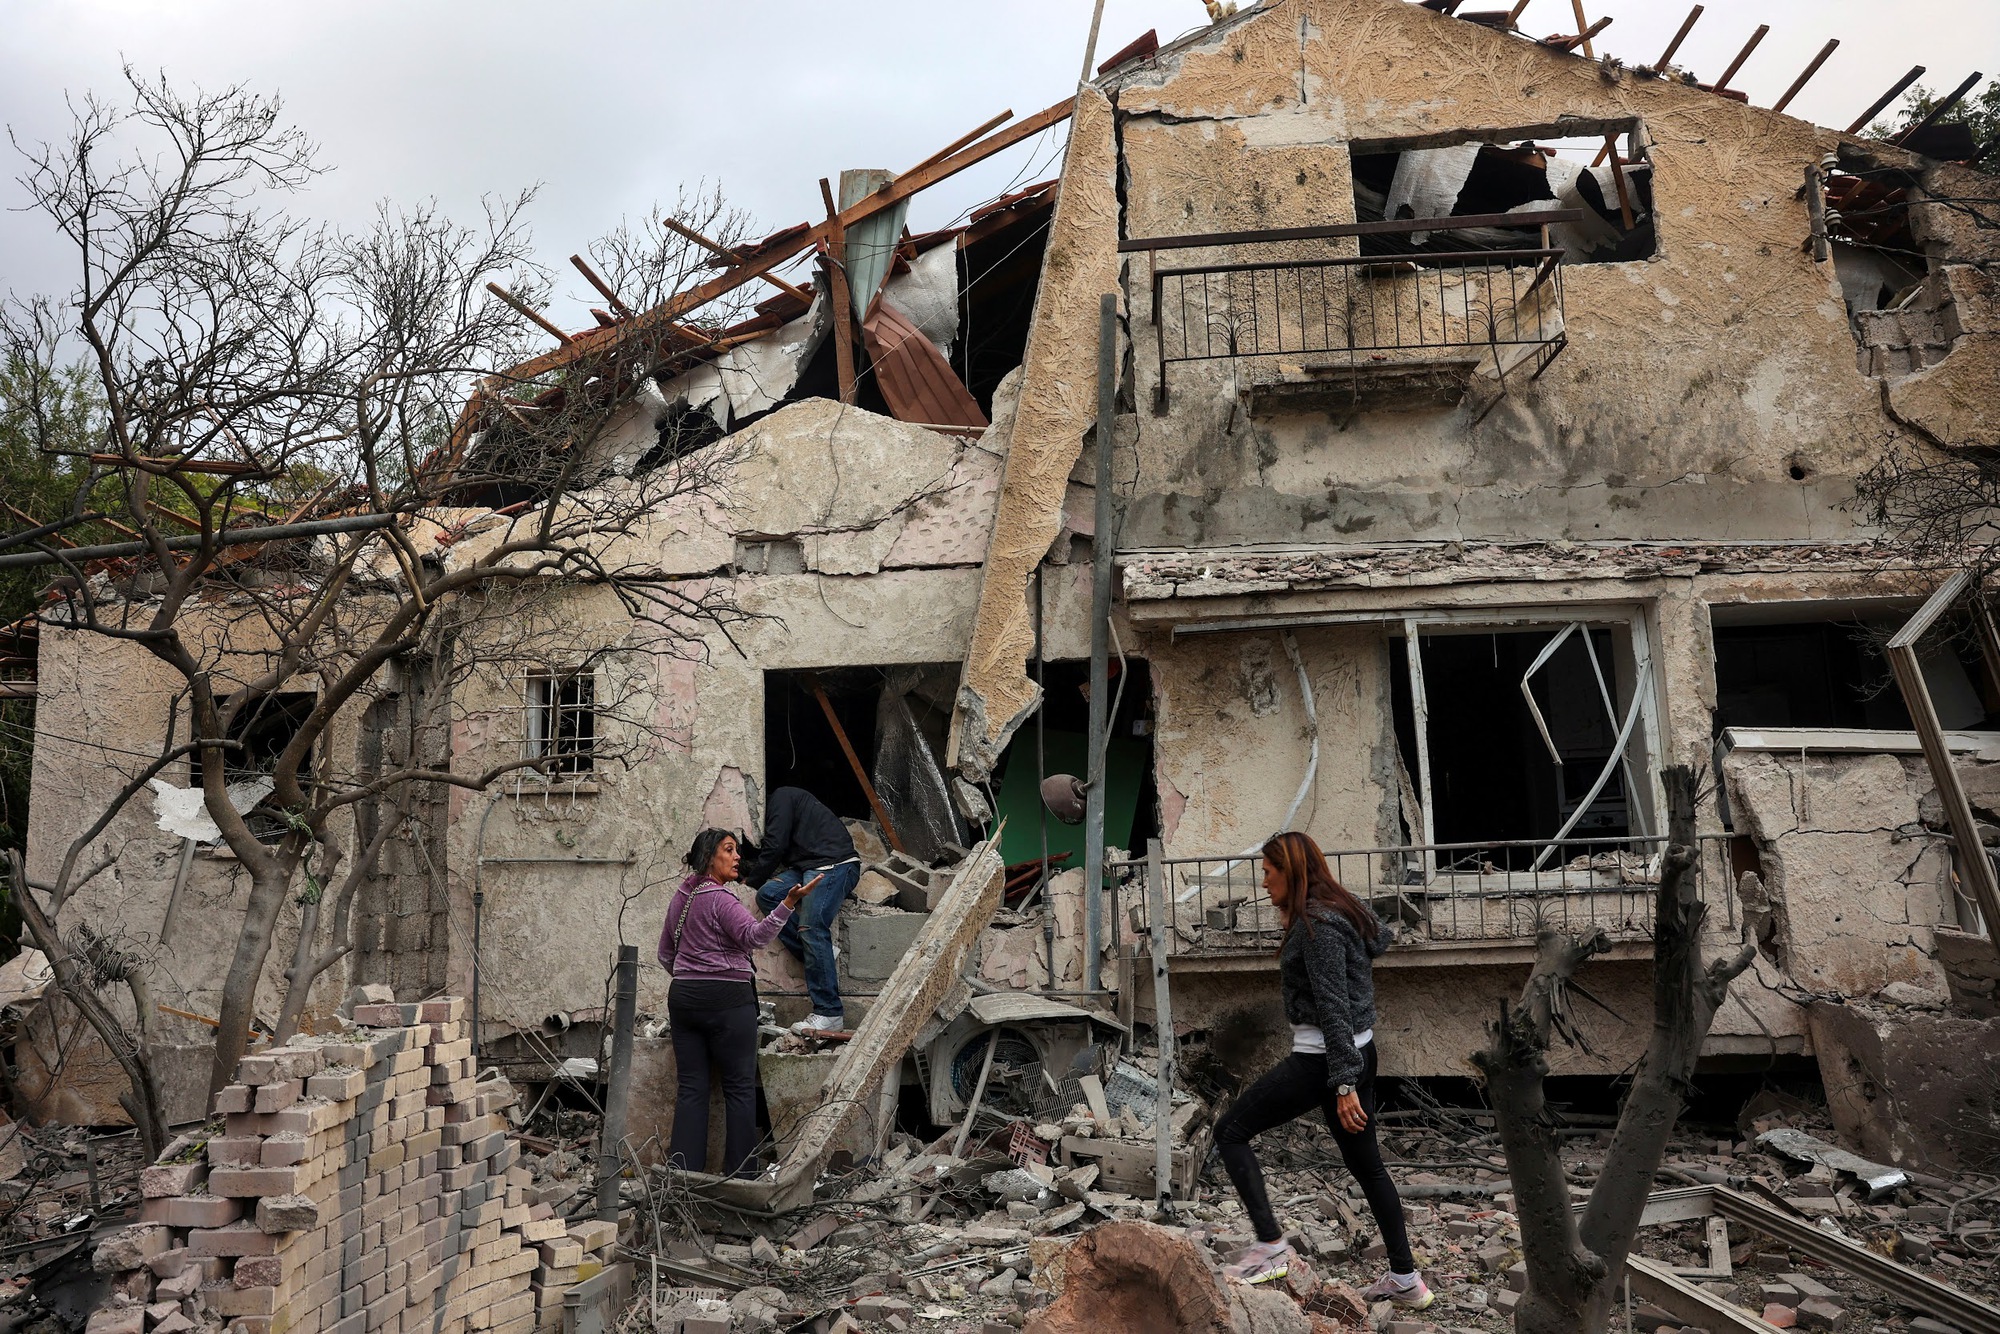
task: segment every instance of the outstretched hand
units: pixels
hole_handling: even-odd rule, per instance
[[[1338,1095],[1336,1111],[1342,1129],[1351,1134],[1358,1134],[1367,1127],[1368,1117],[1360,1102],[1358,1095],[1354,1093]]]
[[[784,901],[786,907],[795,912],[802,902],[823,878],[824,873],[814,876],[811,880],[795,885],[787,895]]]

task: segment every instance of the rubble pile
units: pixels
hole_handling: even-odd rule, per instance
[[[1219,1275],[1254,1237],[1218,1163],[1198,1164],[1191,1191],[1163,1211],[1151,1201],[1151,1132],[1134,1127],[1129,1103],[1100,1118],[1081,1103],[1053,1122],[1000,1125],[951,1154],[952,1133],[928,1144],[900,1134],[878,1159],[822,1180],[814,1205],[773,1220],[730,1213],[677,1188],[664,1170],[625,1188],[638,1216],[629,1236],[636,1277],[634,1327],[701,1333],[784,1330],[1066,1334],[1111,1329],[1326,1331],[1370,1327],[1402,1334],[1509,1330],[1527,1275],[1504,1162],[1488,1118],[1434,1104],[1385,1117],[1384,1146],[1401,1191],[1415,1255],[1438,1299],[1421,1314],[1364,1302],[1357,1293],[1384,1267],[1383,1243],[1325,1128],[1303,1120],[1258,1140],[1271,1195],[1297,1255],[1285,1280],[1252,1290]],[[1785,1101],[1783,1111],[1731,1128],[1687,1127],[1663,1160],[1656,1189],[1728,1184],[1978,1297],[2000,1298],[2000,1178],[1947,1181],[1893,1168],[1894,1184],[1796,1158],[1760,1137],[1782,1122],[1815,1143],[1831,1132],[1822,1115]],[[1951,1327],[1897,1304],[1893,1295],[1744,1228],[1730,1230],[1726,1276],[1688,1280],[1778,1327],[1936,1334]],[[1699,1219],[1642,1228],[1636,1253],[1698,1275],[1716,1262]],[[1594,1183],[1610,1138],[1609,1118],[1576,1116],[1564,1130],[1564,1167],[1580,1197]],[[1140,1191],[1113,1188],[1100,1165],[1067,1151],[1091,1143],[1129,1147],[1148,1173]],[[1206,1107],[1193,1099],[1177,1106],[1178,1146],[1206,1157]],[[1612,1328],[1681,1333],[1695,1325],[1636,1300],[1629,1327],[1620,1313]],[[659,1290],[648,1289],[648,1266],[658,1263]]]

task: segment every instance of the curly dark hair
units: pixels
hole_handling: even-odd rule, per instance
[[[705,828],[696,835],[690,848],[683,859],[686,866],[696,874],[705,874],[713,861],[716,853],[724,841],[737,839],[737,835],[731,831],[717,828]]]

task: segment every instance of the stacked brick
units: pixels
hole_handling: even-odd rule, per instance
[[[274,1048],[243,1058],[235,1082],[216,1095],[222,1133],[183,1138],[143,1174],[141,1220],[105,1241],[93,1257],[98,1270],[116,1275],[113,1296],[89,1320],[88,1334],[172,1334],[225,1323],[232,1334],[531,1334],[559,1329],[566,1289],[601,1270],[616,1228],[593,1222],[572,1229],[546,1205],[528,1202],[529,1174],[499,1112],[515,1097],[505,1081],[477,1083],[460,1000],[358,1005],[353,1028],[336,1039]]]

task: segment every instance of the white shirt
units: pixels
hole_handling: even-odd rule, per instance
[[[1325,1051],[1325,1036],[1321,1029],[1312,1025],[1293,1024],[1294,1037],[1291,1051],[1295,1053],[1324,1055]],[[1357,1051],[1373,1040],[1372,1028],[1354,1035],[1353,1042]]]

